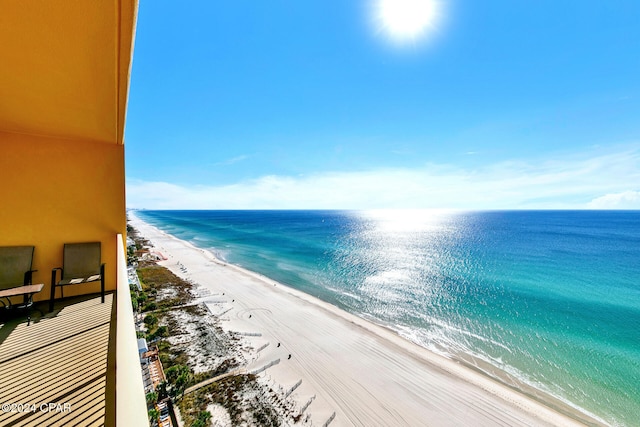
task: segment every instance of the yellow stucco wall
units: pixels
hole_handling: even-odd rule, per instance
[[[124,145],[100,142],[55,139],[20,134],[0,133],[0,246],[17,245],[35,245],[34,268],[38,270],[34,275],[34,283],[45,283],[45,288],[34,300],[48,300],[50,293],[51,269],[62,265],[62,249],[64,243],[102,241],[102,259],[106,266],[106,286],[108,290],[116,290],[116,233],[126,234]],[[100,284],[96,283],[65,287],[65,296],[95,292],[99,292]]]

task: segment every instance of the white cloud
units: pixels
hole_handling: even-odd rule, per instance
[[[588,207],[595,209],[633,209],[640,210],[640,191],[634,191],[630,190],[619,193],[608,194],[594,199],[588,203]]]
[[[127,180],[127,206],[133,208],[164,209],[360,209],[381,208],[448,208],[473,209],[572,209],[610,207],[616,204],[618,208],[638,206],[638,192],[629,191],[630,183],[640,183],[640,147],[623,151],[587,156],[570,156],[543,161],[529,161],[517,160],[492,164],[481,168],[471,169],[442,164],[431,164],[415,169],[382,169],[347,172],[329,172],[297,177],[272,175],[228,185],[214,185],[184,186],[163,182]]]

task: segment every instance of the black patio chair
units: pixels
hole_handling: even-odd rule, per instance
[[[105,299],[105,264],[101,262],[101,242],[89,242],[87,243],[73,243],[64,245],[63,258],[63,266],[52,269],[51,284],[51,296],[49,304],[49,312],[53,311],[55,295],[55,288],[60,287],[62,299],[64,297],[63,290],[65,286],[82,284],[97,281],[101,281],[101,302],[104,303]],[[61,271],[60,280],[56,282],[57,276],[57,271]]]

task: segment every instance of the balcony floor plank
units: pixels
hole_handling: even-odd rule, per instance
[[[85,298],[79,301],[62,303],[59,310],[41,317],[27,326],[26,322],[10,322],[0,325],[0,403],[27,404],[31,409],[27,412],[4,412],[0,408],[0,425],[20,427],[43,426],[101,426],[105,424],[106,401],[105,397],[108,369],[109,340],[112,327],[113,294],[107,294],[103,305],[98,297]],[[50,402],[61,406],[49,407]]]

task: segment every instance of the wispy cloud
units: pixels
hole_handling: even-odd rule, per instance
[[[617,207],[622,208],[640,208],[636,186],[640,179],[640,146],[614,152],[532,161],[516,160],[492,164],[481,168],[469,169],[443,164],[431,164],[416,169],[382,169],[346,172],[329,172],[303,176],[266,176],[229,185],[204,185],[188,187],[165,182],[127,181],[128,206],[134,208],[165,209],[251,209],[255,208],[308,209],[431,208],[488,209],[556,209]]]
[[[247,155],[240,155],[235,157],[218,162],[213,165],[218,166],[226,166],[238,163],[239,162],[243,161],[249,158],[249,156]]]

